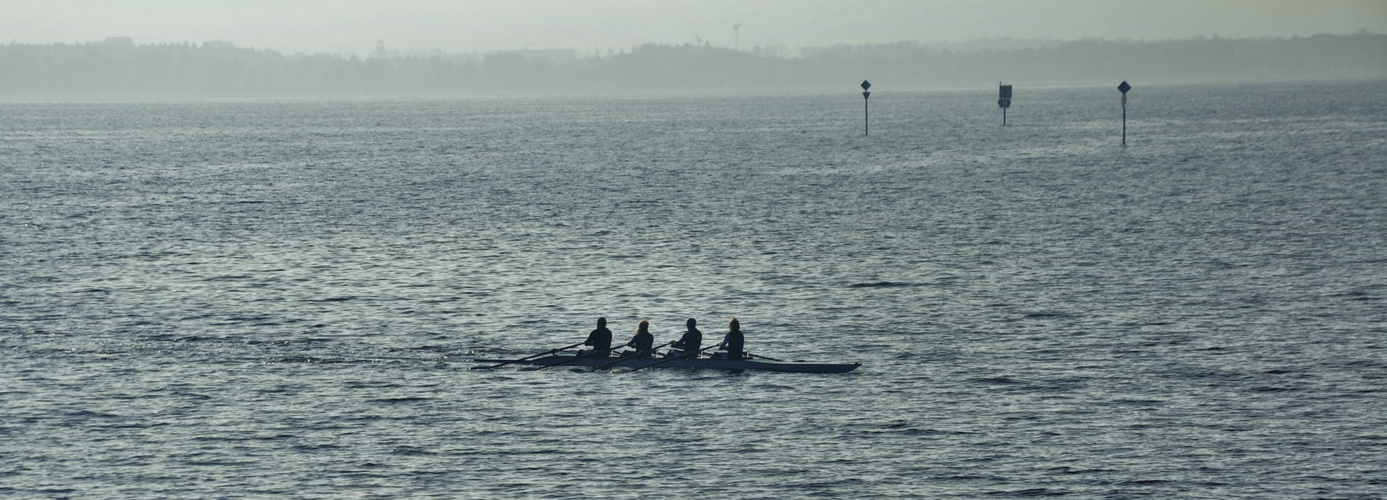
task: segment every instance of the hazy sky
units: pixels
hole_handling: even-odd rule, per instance
[[[39,43],[90,41],[125,35],[140,43],[232,41],[239,45],[291,52],[370,52],[381,39],[392,49],[465,51],[522,48],[626,49],[642,43],[694,43],[697,36],[723,46],[734,45],[733,23],[743,23],[740,46],[783,44],[791,47],[845,42],[954,41],[1005,36],[1020,37],[1164,39],[1196,36],[1253,37],[1346,33],[1362,29],[1387,33],[1387,0],[685,0],[25,0],[0,0],[0,42]]]

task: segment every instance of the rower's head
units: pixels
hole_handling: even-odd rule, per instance
[[[600,328],[605,327],[606,323],[606,321],[605,317],[599,317],[597,320],[597,326]]]
[[[739,331],[739,322],[735,317],[730,320],[729,325],[729,329],[732,331]]]
[[[695,328],[696,324],[696,320],[693,318],[689,318],[686,324],[689,329],[691,329]]]
[[[648,332],[648,328],[649,324],[647,320],[641,320],[638,325],[638,333],[644,333]]]

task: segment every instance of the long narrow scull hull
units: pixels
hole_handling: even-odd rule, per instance
[[[858,367],[860,363],[841,364],[794,362],[780,362],[761,359],[727,360],[706,358],[669,360],[665,358],[623,359],[619,361],[617,357],[588,357],[576,359],[570,355],[557,355],[521,361],[510,361],[516,365],[531,365],[544,367],[557,365],[561,367],[581,367],[594,368],[609,365],[607,369],[638,369],[647,367],[660,368],[687,368],[735,371],[748,370],[806,373],[843,373],[851,371]],[[503,363],[511,360],[475,359],[479,363]]]

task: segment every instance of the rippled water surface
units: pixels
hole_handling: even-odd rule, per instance
[[[1019,89],[1004,128],[990,91],[874,92],[871,136],[863,137],[858,95],[430,100],[0,103],[0,497],[309,497],[772,498],[955,497],[1380,498],[1387,485],[1387,82],[1242,86],[1138,87],[1131,95],[1128,147],[1121,147],[1118,96],[1112,88]],[[647,317],[659,343],[676,338],[686,317],[699,318],[707,339],[720,339],[729,317],[740,318],[750,351],[780,358],[864,363],[852,374],[470,370],[475,358],[516,358],[579,341],[603,315],[623,343]]]

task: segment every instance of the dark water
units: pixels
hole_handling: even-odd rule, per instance
[[[303,497],[773,498],[838,497],[1380,498],[1387,489],[1387,92],[1387,82],[1142,88],[1132,91],[1128,148],[1121,147],[1118,95],[1112,88],[1019,89],[1005,129],[991,91],[874,93],[871,137],[862,137],[858,95],[419,101],[407,100],[0,104],[0,496],[108,498]],[[470,371],[473,357],[517,357],[580,341],[602,314],[623,343],[647,317],[659,343],[676,338],[686,317],[698,317],[710,341],[738,316],[751,351],[786,359],[864,363],[847,375],[687,372]]]

